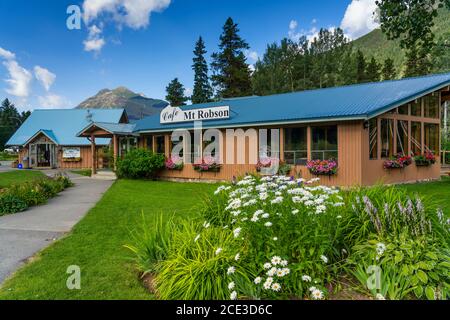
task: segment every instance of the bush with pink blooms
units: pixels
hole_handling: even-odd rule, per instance
[[[329,176],[337,174],[338,166],[336,161],[332,159],[328,160],[312,160],[307,162],[307,167],[312,174],[317,175],[327,175]]]
[[[172,156],[165,161],[165,168],[168,170],[182,170],[184,166],[183,159],[177,156]]]

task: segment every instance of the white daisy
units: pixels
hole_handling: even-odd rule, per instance
[[[215,255],[219,255],[222,251],[224,249],[220,248],[217,248],[216,252],[215,250]]]
[[[311,282],[312,281],[311,277],[307,275],[303,275],[302,278],[303,281],[306,282]]]
[[[273,283],[271,287],[272,290],[277,292],[281,290],[281,288],[280,284],[276,283]]]
[[[238,261],[240,258],[240,254],[238,253],[236,254],[234,259],[236,260],[234,261]]]
[[[325,255],[321,255],[320,259],[325,263],[328,263],[328,259]]]
[[[316,289],[311,292],[311,297],[316,300],[320,300],[323,299],[324,296],[322,291],[318,289]]]
[[[234,274],[236,269],[234,269],[236,268],[232,266],[228,268],[227,273],[229,275]]]
[[[237,298],[237,293],[238,292],[234,291],[230,294],[230,299],[232,300],[236,300]]]
[[[254,283],[257,284],[261,283],[262,279],[261,277],[258,277],[254,279]]]
[[[263,267],[265,268],[263,269],[270,269],[272,267],[271,263],[265,263]]]
[[[200,236],[200,234],[199,234],[195,237],[194,242],[197,242],[199,240]]]
[[[235,287],[235,283],[234,282],[230,282],[228,285],[228,289],[231,290],[233,290]]]
[[[264,225],[267,227],[271,227],[273,225],[272,222],[266,222]]]
[[[272,256],[271,262],[273,265],[277,265],[281,263],[281,258],[278,256],[274,256],[273,258]]]

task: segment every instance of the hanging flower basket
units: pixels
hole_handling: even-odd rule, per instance
[[[165,168],[168,170],[182,170],[184,166],[183,159],[177,156],[172,156],[172,157],[166,160],[165,163]]]
[[[418,155],[414,156],[414,161],[416,165],[416,166],[427,167],[432,165],[436,163],[436,159],[435,155],[431,152],[426,152],[426,153],[422,155]]]
[[[400,154],[395,157],[392,157],[391,159],[384,161],[383,165],[384,169],[390,170],[391,169],[402,169],[408,166],[412,163],[412,158],[409,156],[400,155]]]
[[[315,175],[324,175],[331,176],[337,174],[338,167],[337,162],[333,159],[329,159],[331,160],[312,160],[307,162],[307,167],[310,172],[311,173]]]
[[[199,172],[219,172],[221,167],[221,166],[215,158],[211,157],[204,157],[201,163],[199,163],[193,164],[194,171],[195,170]]]

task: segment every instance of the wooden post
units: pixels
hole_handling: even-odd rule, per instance
[[[95,175],[96,173],[96,152],[95,137],[92,133],[91,136],[91,152],[92,170],[92,175]]]
[[[118,139],[117,135],[114,134],[113,137],[113,155],[114,167],[114,171],[118,170],[117,169],[118,150]]]

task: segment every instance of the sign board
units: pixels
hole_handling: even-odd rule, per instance
[[[181,108],[168,106],[161,111],[160,118],[160,124],[168,124],[184,122],[199,121],[211,120],[226,119],[230,118],[230,110],[229,106],[223,106],[207,108],[197,109],[192,109],[182,110]]]
[[[81,152],[79,147],[65,147],[67,148],[63,148],[63,157],[64,159],[77,158],[81,158]]]

